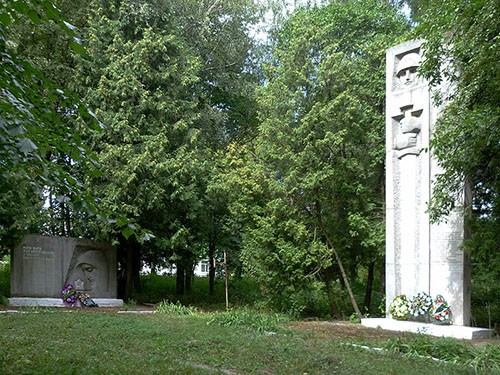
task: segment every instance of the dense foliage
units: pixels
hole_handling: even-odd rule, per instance
[[[463,200],[463,190],[466,185],[466,195],[465,199],[468,231],[468,239],[464,242],[473,263],[474,305],[483,310],[500,297],[500,289],[490,282],[500,277],[500,90],[498,83],[500,78],[500,8],[495,0],[448,0],[444,1],[427,1],[424,13],[416,30],[418,35],[425,38],[425,58],[420,72],[435,86],[448,85],[449,89],[442,92],[436,99],[438,103],[446,103],[446,107],[435,128],[431,147],[444,171],[437,179],[430,207],[431,216],[436,221],[445,219],[447,213]],[[494,305],[494,317],[500,312],[500,306]],[[478,319],[485,320],[485,314],[477,311]]]
[[[93,132],[100,132],[103,126],[91,110],[69,86],[74,53],[85,54],[81,39],[77,37],[76,27],[66,21],[61,10],[49,1],[5,1],[0,4],[0,44],[1,58],[0,81],[2,89],[0,95],[0,189],[2,193],[0,211],[0,253],[7,251],[28,231],[67,235],[72,234],[69,218],[72,211],[84,212],[86,217],[95,217],[102,221],[118,219],[129,225],[130,221],[120,210],[108,210],[100,204],[100,197],[94,195],[84,187],[85,176],[98,174],[99,158],[86,141],[82,127]],[[48,203],[58,214],[59,224],[49,215],[39,213],[42,205]],[[139,228],[135,227],[133,233],[137,236],[141,234]],[[44,217],[37,221],[36,216]]]
[[[303,8],[295,11],[277,32],[271,59],[265,66],[266,82],[258,93],[260,122],[257,137],[248,145],[246,161],[238,161],[238,155],[232,152],[228,156],[228,184],[233,183],[235,192],[233,212],[243,218],[243,261],[248,271],[261,281],[264,293],[270,296],[276,307],[287,310],[304,308],[300,295],[309,293],[315,279],[325,282],[333,316],[340,313],[332,288],[337,278],[346,287],[357,310],[348,280],[357,278],[358,266],[375,263],[383,252],[384,120],[385,50],[404,36],[407,27],[406,20],[385,2],[373,1],[362,3],[355,2],[335,3],[319,8]]]

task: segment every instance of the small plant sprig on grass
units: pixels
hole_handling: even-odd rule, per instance
[[[123,304],[123,310],[128,311],[132,311],[137,310],[137,301],[131,298],[127,302]]]
[[[174,315],[196,315],[199,313],[196,307],[190,306],[185,306],[178,302],[175,304],[168,301],[164,300],[158,304],[155,309],[157,313],[161,314]]]
[[[476,373],[494,373],[500,373],[500,346],[493,344],[487,344],[474,347],[474,353],[472,357],[468,360],[463,363],[472,367],[473,367]]]
[[[416,318],[423,317],[427,315],[432,305],[432,298],[428,294],[424,292],[417,293],[410,301],[408,308],[411,316]]]
[[[239,309],[235,310],[230,310],[227,312],[215,314],[210,319],[207,324],[217,324],[221,326],[242,326],[251,328],[259,332],[275,332],[283,329],[282,324],[290,321],[288,317],[282,314],[270,314],[258,312],[248,309]]]
[[[430,315],[433,322],[444,324],[449,324],[451,320],[451,311],[449,305],[441,295],[437,295],[431,306],[430,311]]]
[[[72,306],[73,307],[76,303],[78,299],[78,293],[71,284],[67,284],[62,290],[61,293],[64,304],[65,303]]]
[[[394,299],[390,305],[389,308],[389,312],[391,316],[393,319],[402,320],[407,319],[409,315],[409,303],[405,294],[395,297]]]
[[[476,373],[481,372],[490,373],[493,371],[497,372],[500,371],[500,346],[493,344],[489,344],[477,346],[473,346],[467,343],[451,338],[432,338],[426,335],[420,335],[412,339],[404,339],[400,337],[388,339],[383,348],[389,352],[396,354],[404,354],[410,356],[414,355],[431,357],[439,359],[447,362],[474,367]]]

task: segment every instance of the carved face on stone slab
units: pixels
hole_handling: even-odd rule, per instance
[[[399,79],[402,86],[410,86],[417,82],[417,69],[421,62],[421,58],[420,58],[419,54],[413,52],[403,56],[398,64],[397,68],[397,72],[396,74]]]
[[[77,290],[92,292],[98,289],[103,290],[108,290],[108,263],[105,255],[102,251],[94,249],[89,249],[82,251],[75,251],[68,271],[67,282],[74,285]]]

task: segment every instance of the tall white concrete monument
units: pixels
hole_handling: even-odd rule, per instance
[[[427,210],[427,205],[432,195],[432,181],[440,169],[428,149],[433,127],[441,109],[433,104],[431,92],[427,82],[416,75],[416,70],[422,59],[422,40],[413,40],[391,48],[387,52],[386,88],[387,92],[386,126],[386,310],[396,295],[404,294],[409,298],[419,292],[425,292],[433,296],[441,295],[449,302],[453,315],[453,325],[470,325],[470,277],[467,257],[460,248],[464,237],[464,219],[459,209],[451,213],[443,223],[431,224]]]

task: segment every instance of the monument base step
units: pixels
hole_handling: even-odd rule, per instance
[[[54,298],[47,298],[25,297],[13,297],[8,299],[10,306],[30,306],[53,307],[68,307],[68,305],[63,303],[62,299]],[[119,299],[103,298],[93,298],[93,301],[100,307],[119,307],[123,306],[123,300]],[[79,302],[74,306],[81,307]]]
[[[460,339],[466,339],[470,340],[477,339],[491,338],[493,330],[482,328],[452,325],[439,325],[424,323],[406,321],[402,321],[386,318],[367,318],[361,320],[361,324],[366,327],[377,328],[381,328],[387,330],[406,332],[421,333],[434,336],[443,337],[448,337]]]

